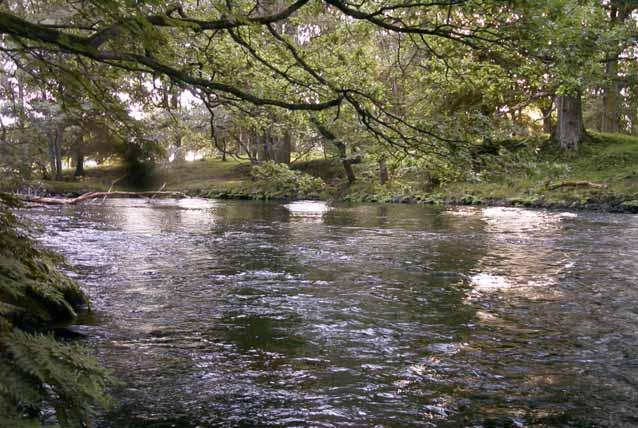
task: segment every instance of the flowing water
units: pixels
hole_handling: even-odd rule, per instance
[[[158,201],[120,200],[30,210],[29,216],[43,224],[45,244],[65,255],[92,299],[94,311],[73,327],[123,383],[112,392],[118,404],[98,421],[99,428],[142,427],[484,427],[499,426],[638,427],[638,216],[591,213],[567,213],[506,208],[436,208],[419,206],[359,205],[331,207],[319,202],[274,204],[187,199]]]

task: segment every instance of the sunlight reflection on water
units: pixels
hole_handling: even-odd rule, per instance
[[[321,221],[322,217],[331,209],[324,201],[301,200],[292,202],[285,205],[284,206],[290,213],[293,217],[300,217],[306,219],[317,221]]]

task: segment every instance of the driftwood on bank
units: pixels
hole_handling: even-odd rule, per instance
[[[604,189],[608,187],[607,185],[603,184],[595,183],[587,181],[564,181],[566,182],[561,182],[553,184],[547,184],[546,188],[549,190],[554,190],[559,188],[568,187],[588,187]]]
[[[73,205],[85,201],[98,198],[119,197],[126,197],[131,198],[144,197],[153,198],[159,196],[165,196],[183,198],[188,196],[181,192],[161,191],[127,192],[123,191],[114,191],[112,192],[92,192],[86,193],[74,198],[42,197],[23,195],[17,195],[20,199],[26,202],[55,205]]]

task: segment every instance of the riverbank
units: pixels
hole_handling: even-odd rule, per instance
[[[205,160],[158,167],[152,174],[152,188],[183,192],[191,196],[230,199],[285,199],[314,198],[352,202],[437,204],[534,207],[539,208],[600,210],[610,212],[638,212],[638,138],[623,135],[590,133],[589,141],[573,153],[560,152],[541,142],[527,143],[524,149],[498,147],[492,148],[493,154],[481,158],[481,169],[472,180],[445,183],[434,187],[409,174],[393,179],[382,187],[374,178],[374,165],[356,165],[360,179],[351,186],[344,186],[345,179],[338,163],[324,160],[316,160],[293,164],[292,169],[320,178],[326,183],[324,192],[298,195],[288,189],[265,191],[263,186],[257,186],[250,173],[251,168],[248,162],[211,160]],[[75,196],[90,191],[133,190],[116,182],[124,173],[122,166],[87,170],[87,175],[76,181],[69,176],[63,181],[34,181],[30,186],[37,192],[50,195]]]

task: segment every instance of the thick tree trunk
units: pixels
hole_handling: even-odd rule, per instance
[[[603,100],[603,108],[600,128],[602,132],[615,133],[620,132],[621,110],[622,97],[619,83],[615,81],[618,77],[617,72],[617,59],[607,62],[605,69],[605,73],[609,83],[608,83],[604,89]]]
[[[334,145],[336,145],[341,157],[343,167],[346,173],[349,185],[350,184],[354,183],[356,179],[352,166],[353,162],[347,158],[346,153],[346,148],[345,144],[339,142]]]
[[[621,91],[621,86],[618,80],[618,58],[621,51],[626,47],[621,45],[607,54],[609,59],[605,66],[605,76],[608,84],[604,87],[603,104],[603,108],[600,128],[602,132],[616,133],[621,132],[621,121],[623,97]],[[622,24],[636,7],[635,2],[631,2],[623,0],[612,0],[610,3],[610,27],[613,28]]]
[[[573,95],[562,95],[557,97],[556,102],[558,116],[558,120],[553,135],[553,140],[559,144],[562,149],[571,150],[575,150],[585,137],[585,133],[582,112],[582,102],[580,93]]]
[[[277,139],[273,141],[272,148],[272,158],[275,162],[280,163],[290,164],[291,160],[292,142],[292,135],[288,130],[282,137]]]
[[[255,135],[251,141],[255,142],[256,147],[257,161],[260,162],[266,162],[271,160],[270,156],[269,141],[269,133],[266,129],[262,135]]]

